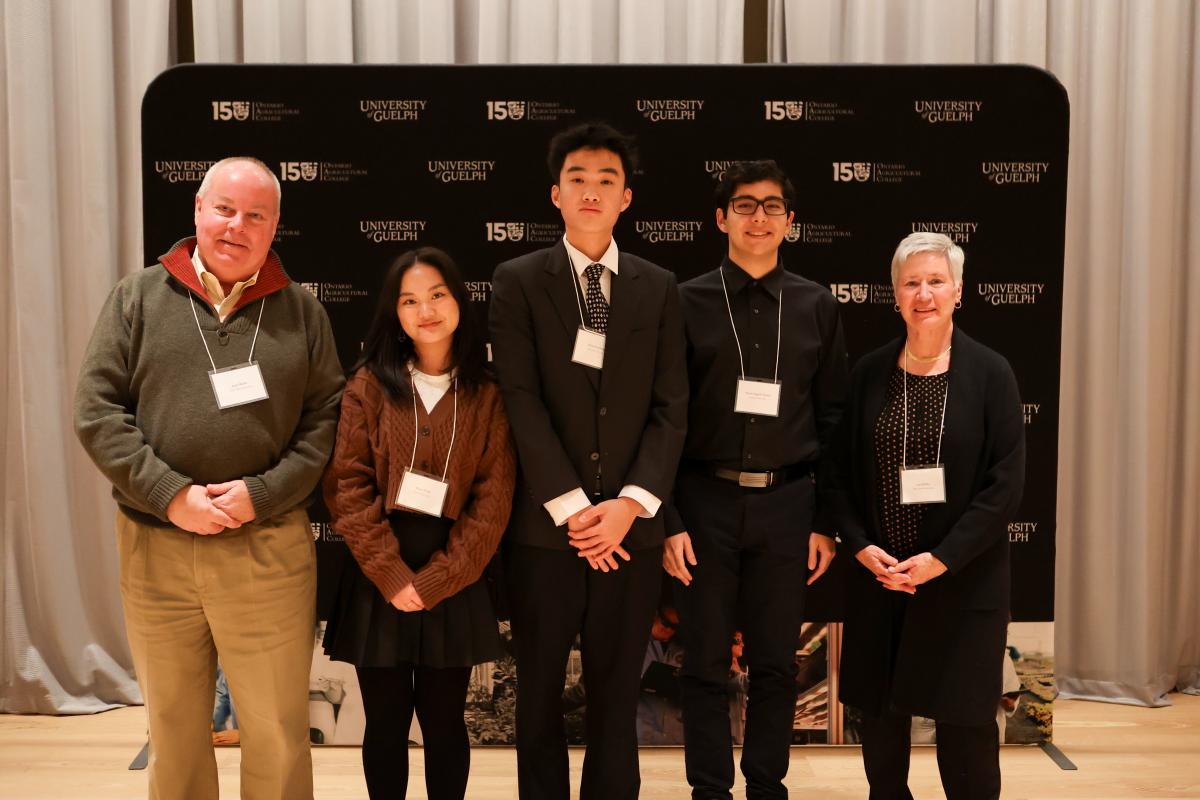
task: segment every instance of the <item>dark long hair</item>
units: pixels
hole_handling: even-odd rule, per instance
[[[398,318],[397,307],[403,275],[415,264],[423,264],[438,269],[459,310],[459,324],[453,335],[450,355],[451,367],[457,370],[459,385],[470,391],[490,379],[481,327],[471,306],[468,291],[457,265],[447,253],[435,247],[422,247],[403,253],[392,262],[385,275],[374,314],[364,342],[362,353],[351,369],[351,373],[365,366],[378,379],[393,400],[408,398],[412,390],[407,364],[416,358],[413,342],[404,332]]]

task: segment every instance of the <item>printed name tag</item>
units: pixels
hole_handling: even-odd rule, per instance
[[[268,398],[268,393],[257,361],[210,371],[209,375],[218,407],[222,410],[233,407],[260,401]]]
[[[601,369],[603,365],[605,345],[605,334],[580,326],[577,333],[571,360],[576,363],[597,369]]]
[[[448,483],[436,477],[413,470],[409,468],[404,472],[395,505],[435,517],[441,517],[448,489]]]
[[[925,465],[913,467],[900,467],[901,504],[946,503],[944,469],[943,465]]]
[[[781,392],[781,383],[774,381],[750,379],[738,379],[734,409],[736,413],[750,414],[774,417],[778,417]]]

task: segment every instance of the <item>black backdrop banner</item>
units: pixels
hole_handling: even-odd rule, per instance
[[[550,201],[545,145],[556,131],[582,121],[602,119],[637,137],[642,165],[632,178],[633,201],[614,231],[619,246],[675,271],[682,282],[716,266],[726,249],[711,203],[713,181],[733,160],[773,158],[786,170],[798,190],[795,219],[781,251],[787,268],[828,287],[839,302],[851,360],[903,332],[888,275],[891,252],[902,237],[918,229],[946,233],[966,250],[965,287],[957,324],[1010,360],[1020,383],[1028,441],[1027,480],[1021,511],[1009,524],[1013,571],[1013,620],[1052,621],[1063,266],[1069,110],[1065,91],[1048,72],[1021,66],[225,66],[175,67],[148,88],[142,110],[144,245],[150,259],[194,231],[189,212],[200,180],[210,163],[230,155],[253,155],[273,167],[283,184],[283,206],[275,246],[289,274],[312,291],[330,314],[343,364],[350,364],[360,348],[384,269],[402,250],[430,244],[449,250],[469,280],[475,314],[486,315],[495,264],[561,238],[562,220]],[[839,575],[854,560],[840,557],[837,570],[810,593],[809,617],[823,622],[840,618]],[[313,522],[324,571],[345,552],[317,509]]]

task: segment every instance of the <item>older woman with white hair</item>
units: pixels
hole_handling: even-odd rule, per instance
[[[906,326],[905,334],[862,358],[852,372],[850,401],[835,442],[830,496],[843,544],[862,566],[853,570],[844,634],[840,699],[863,713],[863,756],[872,799],[911,798],[907,785],[912,715],[936,720],[937,757],[943,786],[949,798],[999,798],[1000,778],[995,708],[1002,691],[1001,657],[1005,648],[1010,596],[1009,553],[1006,524],[1019,507],[1024,478],[1024,425],[1017,383],[1006,358],[970,338],[953,323],[954,309],[961,307],[964,252],[945,235],[917,231],[899,242],[890,267],[897,308]]]

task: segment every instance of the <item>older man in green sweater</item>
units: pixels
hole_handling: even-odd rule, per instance
[[[279,216],[280,186],[268,167],[251,158],[232,158],[216,163],[206,175],[195,198],[196,237],[179,241],[157,264],[120,281],[102,308],[82,367],[75,400],[75,429],[86,450],[115,488],[122,597],[127,629],[150,727],[150,798],[199,800],[218,797],[217,772],[209,733],[218,650],[239,712],[242,740],[242,798],[312,798],[311,763],[308,746],[307,680],[314,622],[315,558],[306,505],[331,452],[343,379],[328,318],[312,294],[289,279],[271,246]]]

